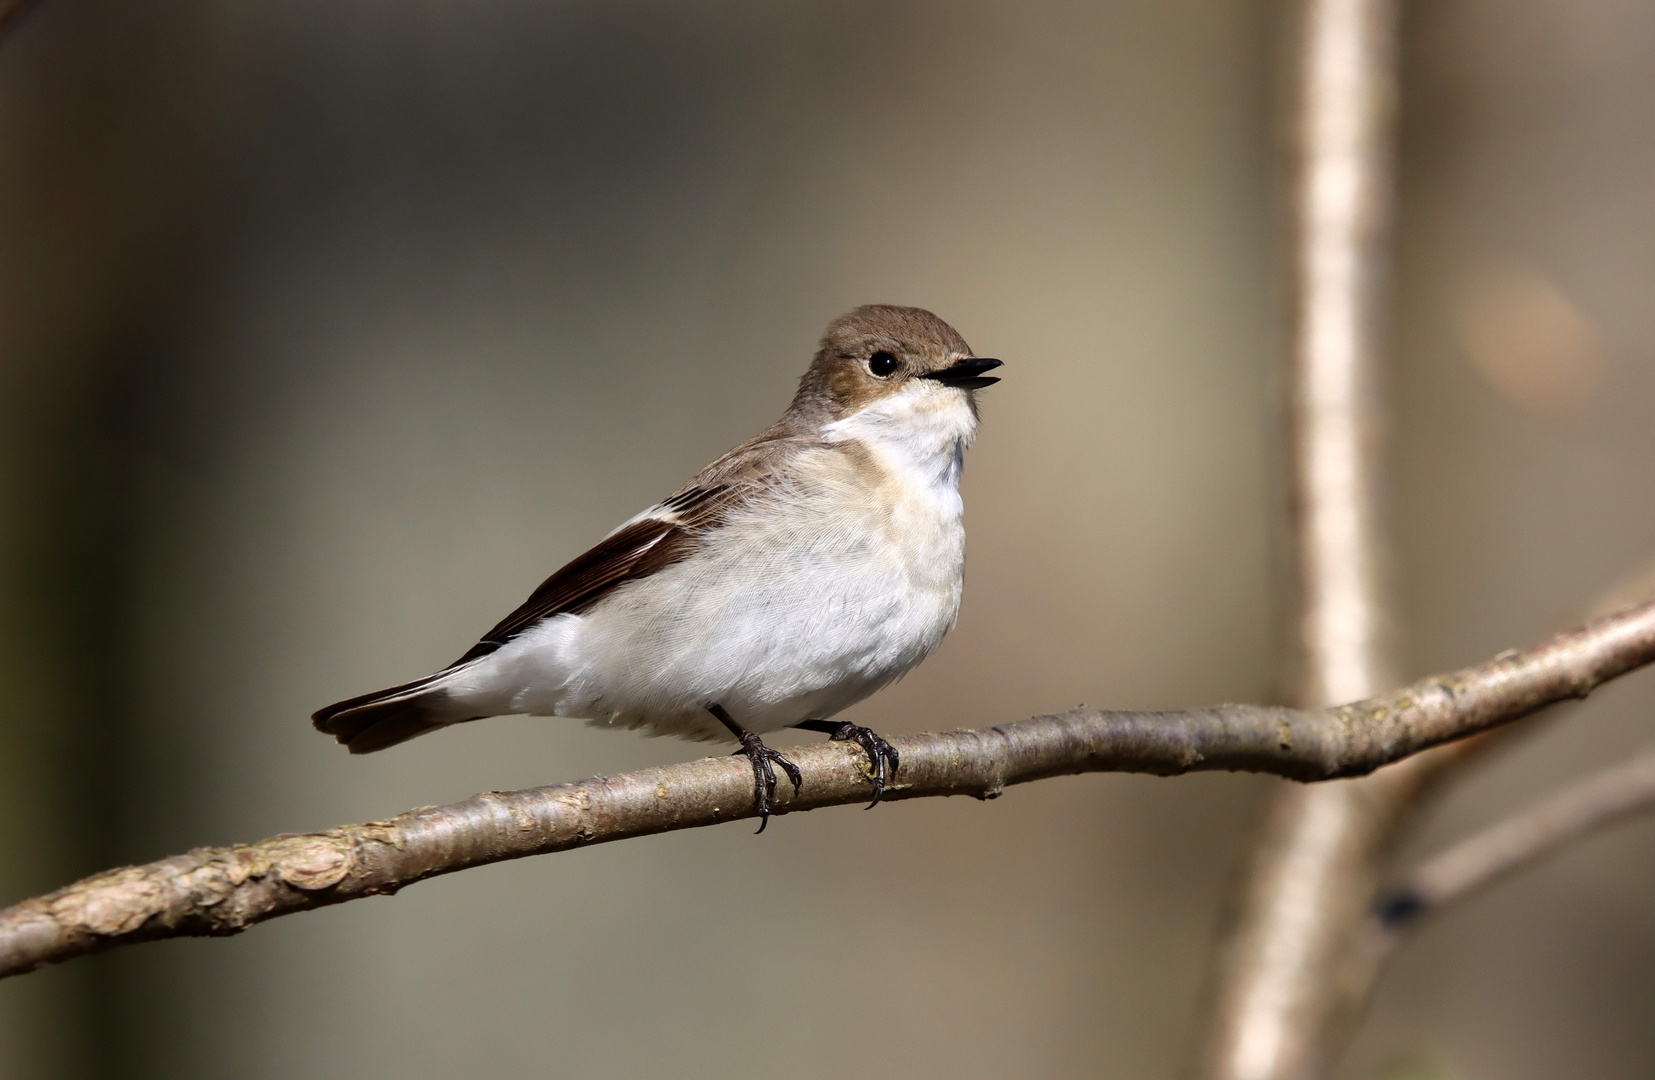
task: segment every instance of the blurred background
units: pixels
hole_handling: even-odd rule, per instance
[[[926,305],[1007,366],[965,475],[971,567],[960,625],[932,660],[847,716],[888,732],[982,725],[1087,702],[1127,708],[1270,698],[1276,685],[1280,513],[1273,99],[1281,34],[1273,4],[1225,0],[457,2],[46,0],[0,44],[0,902],[9,903],[108,865],[695,756],[705,748],[549,720],[497,719],[357,759],[309,728],[309,711],[445,664],[559,564],[780,413],[827,320],[864,301]],[[1173,1077],[1186,1055],[1220,908],[1270,782],[1253,776],[1086,776],[1013,789],[995,803],[939,800],[782,817],[759,839],[745,823],[474,870],[381,899],[275,921],[238,938],[150,944],[0,983],[0,1075],[37,1078],[359,1076]],[[1464,664],[1546,635],[1655,558],[1655,126],[1655,7],[1632,0],[1451,0],[1409,6],[1405,26],[1390,500],[1409,674]],[[1434,923],[1392,965],[1343,1076],[1644,1077],[1655,1057],[1655,822],[1594,838]],[[1421,853],[1649,740],[1655,680],[1624,680],[1477,766],[1410,843]]]

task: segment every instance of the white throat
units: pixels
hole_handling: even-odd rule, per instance
[[[820,435],[829,442],[857,440],[876,453],[891,469],[931,487],[957,492],[964,451],[974,439],[979,422],[965,391],[923,382],[913,382],[897,393],[881,399],[844,418],[824,425]]]

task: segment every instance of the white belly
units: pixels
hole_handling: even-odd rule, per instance
[[[964,537],[957,483],[958,459],[930,484],[881,467],[875,484],[867,474],[870,456],[822,450],[790,497],[744,510],[690,558],[619,589],[583,615],[559,615],[506,644],[448,689],[457,706],[478,711],[562,716],[701,738],[723,738],[727,733],[705,708],[716,702],[747,729],[763,732],[834,715],[906,673],[938,645],[958,614],[962,588]]]

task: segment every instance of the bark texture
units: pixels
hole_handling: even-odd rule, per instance
[[[448,806],[411,810],[392,819],[228,847],[203,848],[146,865],[115,869],[0,912],[0,978],[124,943],[178,936],[231,935],[272,917],[396,891],[419,880],[487,863],[753,817],[751,768],[744,758],[714,757],[628,774],[513,792],[488,792]],[[1603,682],[1655,660],[1655,602],[1592,622],[1535,647],[1353,704],[1318,710],[1232,704],[1178,711],[1124,712],[1083,708],[982,729],[894,738],[902,763],[886,799],[956,795],[995,798],[1009,785],[1083,772],[1120,771],[1172,775],[1201,770],[1245,770],[1310,781],[1352,776],[1520,717],[1560,700],[1581,697]],[[793,751],[806,779],[798,795],[783,784],[777,799],[779,813],[867,801],[870,770],[860,748],[824,742]]]

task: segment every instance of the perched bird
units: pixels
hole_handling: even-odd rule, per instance
[[[857,742],[869,756],[875,804],[900,765],[897,752],[865,727],[829,719],[905,674],[932,651],[955,621],[961,599],[965,544],[959,488],[963,454],[979,427],[974,392],[999,380],[985,375],[1002,361],[974,356],[962,336],[936,316],[919,308],[869,304],[830,324],[787,412],[777,423],[714,461],[671,496],[631,519],[555,574],[453,664],[426,678],[330,705],[313,714],[314,725],[358,754],[376,751],[454,723],[507,714],[567,717],[700,739],[734,738],[753,765],[757,809],[767,825],[780,766],[798,790],[802,777],[796,765],[761,741],[759,734],[794,726]]]

